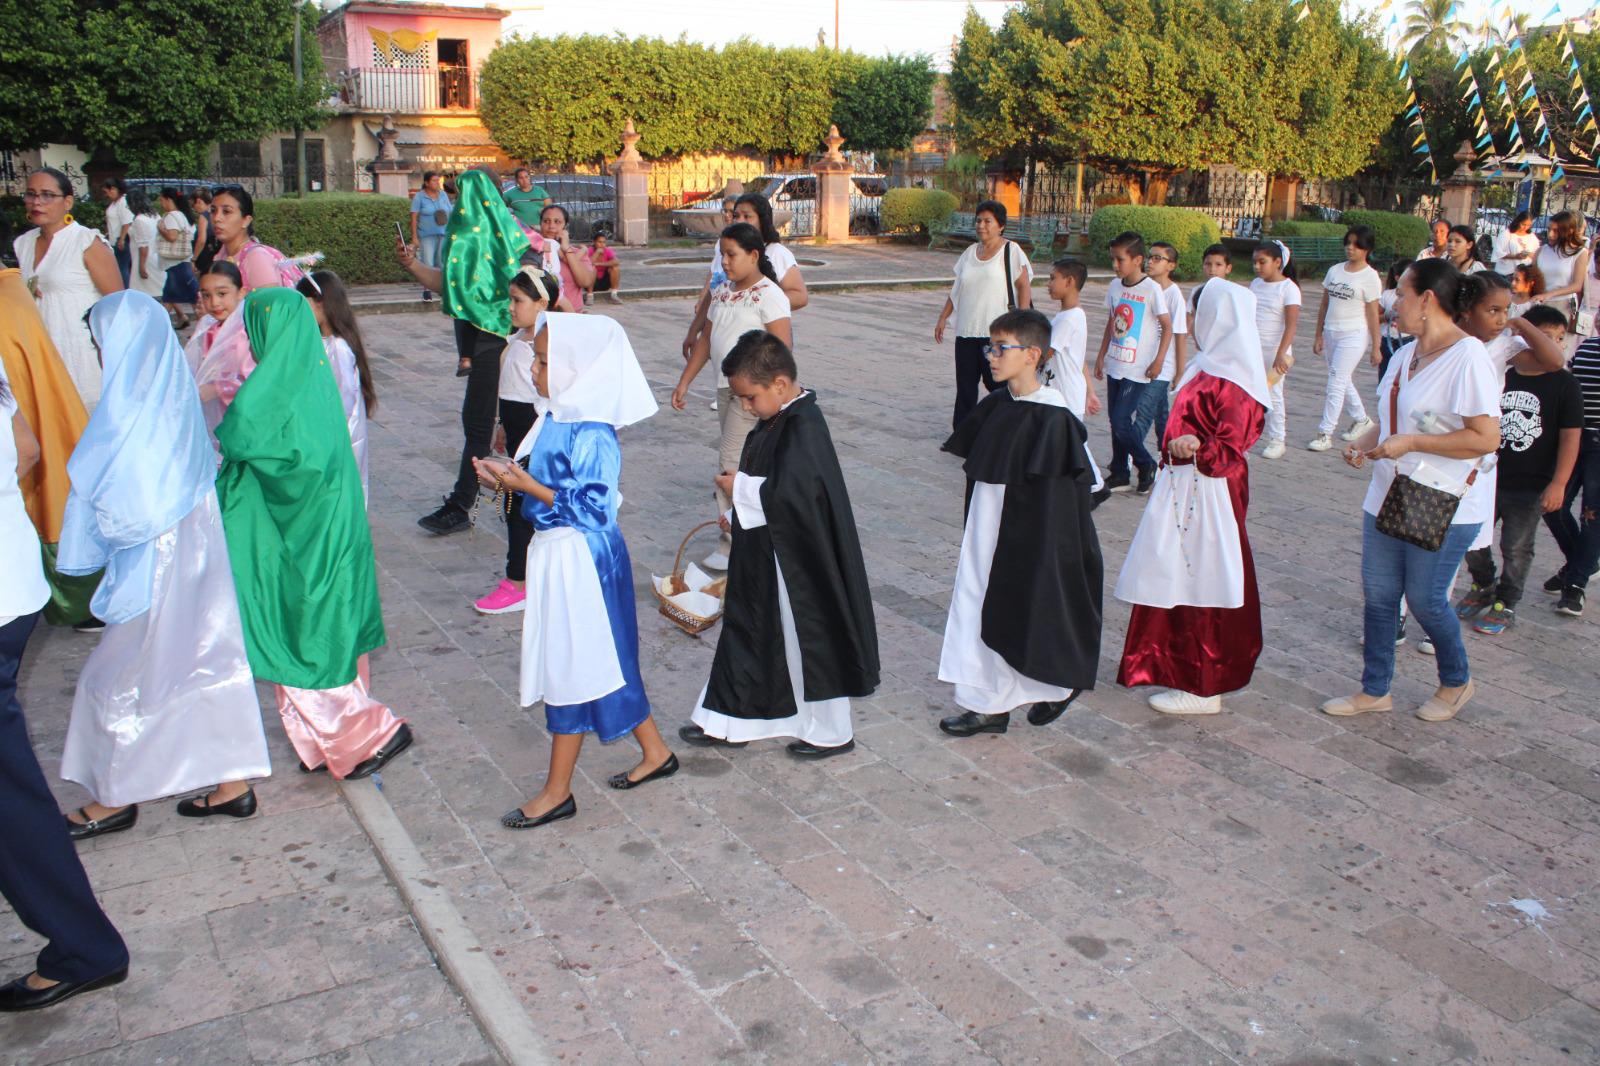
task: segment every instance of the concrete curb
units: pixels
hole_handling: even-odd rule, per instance
[[[430,868],[373,778],[341,782],[341,790],[355,817],[371,841],[384,868],[399,891],[440,968],[455,987],[491,1045],[509,1066],[556,1066],[556,1060],[530,1022],[526,1012],[463,919],[443,885],[431,876]]]
[[[948,276],[939,277],[807,281],[807,291],[834,293],[857,291],[923,290],[949,287],[952,279]],[[351,301],[356,314],[382,314],[415,313],[439,309],[439,302],[416,299],[379,299],[364,301],[358,296]],[[650,299],[676,298],[697,296],[701,289],[700,285],[629,288],[622,291],[624,303]],[[1034,276],[1033,286],[1038,289],[1048,283],[1048,270]],[[1091,270],[1090,280],[1110,280],[1110,273]]]

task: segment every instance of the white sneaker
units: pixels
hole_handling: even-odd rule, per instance
[[[1173,715],[1213,715],[1221,712],[1221,696],[1203,697],[1180,690],[1168,689],[1151,695],[1147,701],[1150,706],[1161,713]]]
[[[1309,450],[1321,452],[1333,449],[1333,443],[1331,434],[1321,434],[1306,445]]]
[[[1286,451],[1286,443],[1282,440],[1272,440],[1262,452],[1261,456],[1266,459],[1277,459],[1282,457]]]
[[[726,571],[729,566],[729,556],[722,551],[718,550],[705,557],[701,562],[702,568],[707,570]]]
[[[1417,642],[1417,650],[1422,654],[1429,656],[1436,656],[1436,649],[1431,639],[1425,638]]]
[[[1340,435],[1341,439],[1348,442],[1358,440],[1375,425],[1370,418],[1364,418],[1353,424],[1350,428]]]
[[[718,401],[714,399],[708,405],[710,410],[714,411],[718,411]]]

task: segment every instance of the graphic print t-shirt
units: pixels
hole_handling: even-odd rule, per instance
[[[1504,490],[1522,492],[1540,492],[1547,486],[1555,469],[1560,430],[1581,428],[1583,424],[1582,390],[1576,377],[1566,370],[1528,376],[1511,367],[1506,373],[1504,390],[1501,397],[1501,443],[1498,453],[1498,487]]]
[[[1356,272],[1347,271],[1345,264],[1334,264],[1324,277],[1324,295],[1327,305],[1325,328],[1331,332],[1344,332],[1366,328],[1366,303],[1379,300],[1382,292],[1382,279],[1373,267],[1365,266]]]
[[[1158,316],[1165,310],[1162,289],[1153,279],[1146,277],[1133,286],[1126,286],[1120,279],[1114,279],[1108,289],[1105,305],[1110,313],[1111,329],[1105,364],[1105,372],[1108,377],[1146,381],[1146,371],[1155,358],[1160,340],[1160,327]]]

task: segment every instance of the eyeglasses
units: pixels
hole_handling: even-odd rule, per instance
[[[985,357],[991,357],[1002,354],[1009,349],[1024,350],[1028,349],[1034,346],[1015,344],[990,344],[983,345],[982,352]]]
[[[1148,262],[1175,262],[1175,259],[1171,257],[1159,255],[1149,255],[1146,257]]]
[[[26,190],[22,196],[25,201],[53,202],[57,200],[66,198],[65,194],[57,192]]]

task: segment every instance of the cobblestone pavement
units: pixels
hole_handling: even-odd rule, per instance
[[[1569,1063],[1600,1058],[1600,775],[1596,623],[1558,618],[1535,588],[1506,638],[1468,637],[1480,696],[1456,722],[1427,726],[1407,713],[1434,688],[1433,660],[1401,648],[1394,713],[1336,722],[1314,712],[1322,698],[1355,690],[1360,671],[1359,508],[1365,480],[1332,455],[1308,452],[1323,374],[1306,327],[1290,389],[1291,452],[1281,461],[1254,460],[1251,522],[1269,643],[1252,686],[1209,721],[1167,720],[1112,683],[1128,610],[1108,595],[1102,684],[1055,725],[960,741],[935,729],[953,704],[934,673],[960,535],[962,482],[957,461],[937,451],[948,425],[951,353],[930,340],[941,292],[820,295],[797,318],[798,357],[829,418],[857,510],[880,624],[884,685],[857,708],[858,751],[818,765],[797,765],[772,741],[727,754],[680,748],[682,774],[629,795],[604,788],[605,777],[634,763],[632,744],[588,745],[580,764],[577,819],[531,834],[501,830],[497,816],[537,789],[548,754],[541,713],[515,706],[520,616],[479,618],[469,604],[498,578],[505,545],[499,524],[438,541],[414,527],[452,480],[460,440],[448,323],[438,314],[364,318],[379,377],[371,508],[390,644],[373,658],[376,691],[413,720],[419,744],[384,774],[384,793],[543,1034],[564,1063],[1298,1063]],[[121,1045],[87,1062],[287,1062],[460,1063],[490,1055],[428,957],[329,783],[280,772],[261,792],[266,816],[245,825],[187,827],[155,807],[134,832],[87,848],[90,872],[132,942],[142,973],[112,997],[85,997],[56,1015],[0,1023],[0,1044],[37,1063]],[[667,569],[682,533],[709,515],[715,420],[706,378],[686,413],[668,411],[624,433],[624,526],[636,567],[644,674],[663,731],[673,737],[705,679],[717,633],[689,639],[652,611],[646,578]],[[54,632],[34,641],[23,694],[43,757],[57,756],[85,638]],[[678,372],[687,300],[658,300],[617,308],[663,401]],[[1119,496],[1095,513],[1112,580],[1142,504]],[[1554,544],[1541,532],[1534,581],[1553,570]],[[1097,455],[1110,449],[1103,415],[1090,422]],[[293,765],[273,722],[275,764]]]

